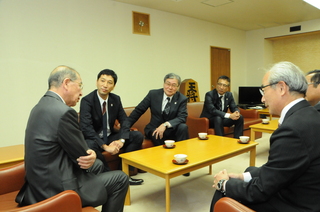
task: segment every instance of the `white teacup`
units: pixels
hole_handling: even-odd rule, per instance
[[[198,133],[199,138],[202,139],[206,139],[207,137],[207,133]]]
[[[262,119],[262,122],[265,124],[269,123],[269,119]]]
[[[174,158],[177,163],[184,163],[187,157],[187,155],[185,154],[177,154],[173,156],[175,157]]]
[[[249,141],[249,136],[240,136],[239,138],[242,143],[248,143]]]
[[[173,147],[175,142],[174,140],[166,140],[164,141],[166,146],[169,147]]]

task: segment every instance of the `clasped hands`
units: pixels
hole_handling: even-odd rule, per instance
[[[217,183],[221,180],[223,179],[228,180],[231,178],[237,179],[244,180],[243,175],[241,172],[240,174],[230,173],[228,174],[227,170],[225,169],[221,171],[214,175],[213,188],[216,188]]]
[[[104,150],[108,152],[113,155],[118,153],[121,148],[123,147],[123,143],[119,140],[116,140],[112,142],[108,145],[105,144],[102,146]]]
[[[240,118],[240,114],[239,111],[236,111],[230,114],[230,119],[234,120],[238,120]]]

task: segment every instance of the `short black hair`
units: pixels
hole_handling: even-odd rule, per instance
[[[227,80],[230,84],[230,78],[227,76],[223,75],[221,76],[217,79],[217,81],[218,83],[219,79]]]
[[[107,75],[112,76],[114,80],[114,84],[116,85],[117,81],[117,75],[113,70],[109,69],[105,69],[101,71],[100,71],[97,77],[97,81],[101,76],[102,75]]]
[[[316,69],[312,71],[311,71],[306,74],[306,76],[311,74],[315,74],[311,77],[310,82],[313,83],[314,88],[315,87],[319,86],[317,85],[320,84],[320,70]]]

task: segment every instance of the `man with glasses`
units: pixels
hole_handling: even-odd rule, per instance
[[[252,209],[259,212],[288,211],[292,212],[305,211],[311,212],[316,211],[320,211],[320,205],[318,199],[320,195],[320,138],[319,134],[320,124],[320,113],[305,100],[305,96],[308,86],[303,72],[295,65],[289,62],[279,62],[273,66],[264,76],[262,82],[262,101],[269,110],[271,115],[279,115],[279,126],[270,137],[270,147],[268,161],[260,167],[248,167],[245,172],[240,174],[230,173],[225,169],[214,175],[214,187],[216,191],[212,201],[211,209],[219,198],[226,196],[234,199],[242,203]]]
[[[129,128],[139,119],[141,115],[145,113],[149,107],[151,111],[151,119],[149,124],[145,128],[145,134],[147,138],[151,139],[155,146],[162,145],[164,144],[164,140],[172,140],[179,141],[189,139],[188,128],[186,124],[187,112],[187,97],[180,93],[178,90],[181,83],[181,77],[173,73],[169,73],[164,77],[164,81],[163,88],[154,90],[150,90],[146,97],[139,103],[130,115],[125,122],[123,126]]]
[[[216,89],[214,89],[206,93],[205,98],[203,109],[200,117],[205,117],[209,119],[209,127],[214,129],[216,135],[223,136],[224,134],[224,126],[230,126],[234,125],[234,138],[238,138],[243,135],[243,118],[238,107],[237,106],[234,100],[232,93],[228,91],[230,84],[230,78],[224,75],[219,77],[217,81],[217,85]],[[230,109],[231,113],[228,112]]]
[[[320,70],[315,70],[308,72],[306,75],[306,79],[308,84],[308,88],[306,94],[306,100],[319,111],[320,111],[320,102],[319,104],[320,98],[320,85],[319,87],[320,81]]]

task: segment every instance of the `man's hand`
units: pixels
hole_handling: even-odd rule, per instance
[[[240,118],[240,114],[239,111],[235,111],[234,113],[230,114],[230,119],[234,120],[238,120]]]
[[[106,145],[106,144],[103,145],[103,149],[113,155],[117,154],[119,152],[119,148],[116,146],[114,142],[113,141],[110,145]]]
[[[163,138],[163,134],[166,129],[166,125],[165,127],[164,124],[162,124],[157,128],[156,129],[153,133],[152,136],[156,135],[155,136],[157,140],[158,138],[161,139]]]
[[[114,145],[118,147],[120,150],[123,146],[125,144],[120,141],[120,140],[116,140],[111,143],[110,144],[110,145]]]
[[[227,172],[225,168],[224,170],[221,171],[215,175],[214,176],[214,183],[212,187],[216,188],[217,183],[222,179],[229,180],[229,177]]]
[[[78,163],[78,165],[79,165],[81,169],[87,169],[91,167],[94,163],[96,158],[96,154],[94,150],[88,149],[87,152],[88,155],[86,156],[82,156],[77,159]]]

